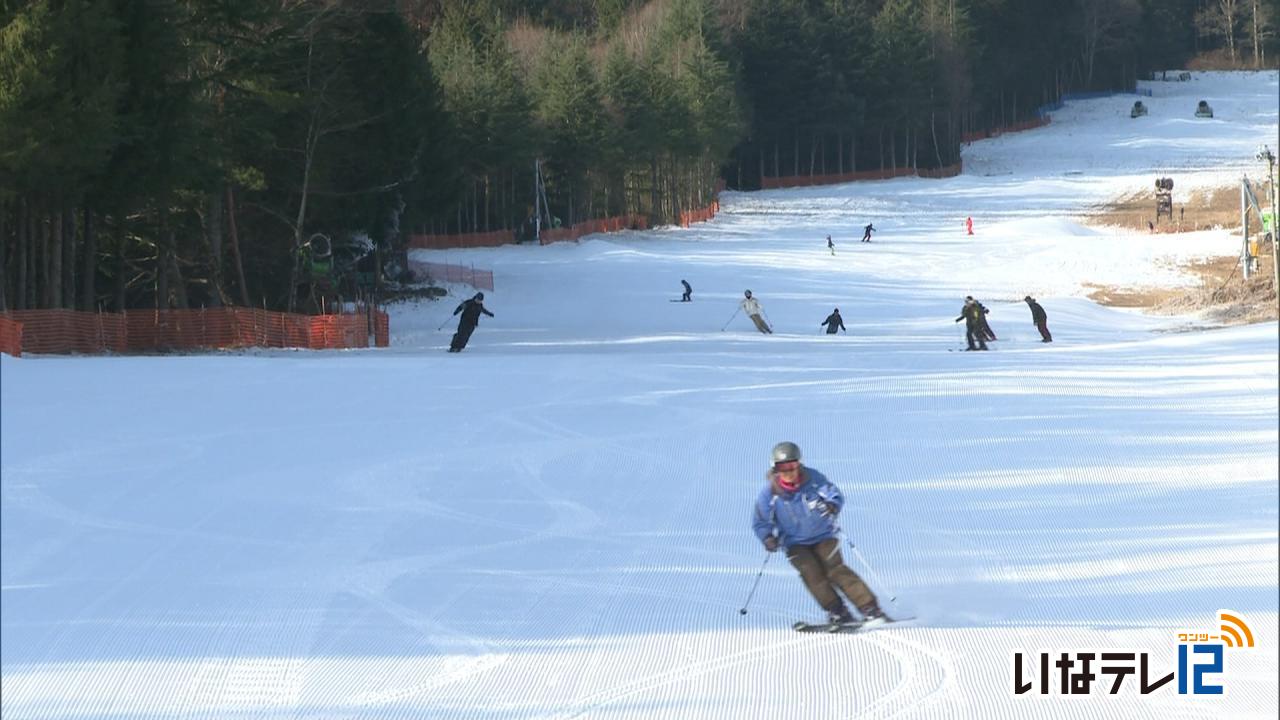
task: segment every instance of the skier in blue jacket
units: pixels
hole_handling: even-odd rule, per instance
[[[844,503],[841,491],[821,473],[802,464],[800,448],[793,442],[781,442],[772,449],[772,466],[766,474],[766,482],[755,503],[753,526],[755,533],[770,553],[784,547],[791,563],[798,571],[808,590],[821,607],[827,611],[829,623],[848,623],[854,620],[837,588],[857,607],[869,626],[886,622],[878,601],[862,579],[844,564],[840,551],[836,519]]]

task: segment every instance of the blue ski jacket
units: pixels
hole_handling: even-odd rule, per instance
[[[837,536],[836,516],[843,505],[843,497],[839,489],[821,473],[809,467],[802,467],[802,482],[794,492],[788,492],[776,482],[771,468],[767,475],[767,483],[756,500],[753,517],[753,529],[761,542],[776,532],[782,547],[788,548],[794,545],[812,545]]]

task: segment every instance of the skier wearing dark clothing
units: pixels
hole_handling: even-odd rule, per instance
[[[835,254],[835,246],[833,240],[829,234],[827,237],[827,246],[829,249],[832,256],[836,255]]]
[[[1047,343],[1052,342],[1052,337],[1047,327],[1047,315],[1044,309],[1035,299],[1028,295],[1024,299],[1031,311],[1034,325],[1035,325],[1042,337],[1042,342]]]
[[[871,234],[876,230],[873,226],[873,224],[869,224],[864,227],[864,235],[861,241],[864,242],[871,242]]]
[[[826,334],[836,334],[838,330],[846,330],[844,325],[838,308],[834,308],[833,312],[819,325],[824,325],[827,327]]]
[[[994,341],[998,339],[988,323],[987,317],[989,310],[979,301],[975,301],[978,307],[981,311],[981,330],[986,340],[990,341]]]
[[[478,324],[481,313],[494,318],[494,313],[489,312],[483,305],[484,294],[478,291],[473,297],[459,304],[453,313],[455,315],[462,313],[458,328],[451,341],[449,352],[459,352],[464,349]]]
[[[966,321],[966,330],[967,350],[987,350],[985,334],[982,329],[984,314],[980,305],[971,296],[967,296],[961,311],[961,315],[954,322]]]
[[[837,589],[855,605],[866,620],[863,627],[870,627],[887,622],[876,598],[863,580],[843,562],[837,537],[839,531],[836,519],[844,503],[841,491],[821,473],[802,464],[800,449],[792,442],[781,442],[774,447],[771,454],[772,464],[766,474],[766,484],[757,497],[753,517],[753,530],[769,553],[784,548],[791,564],[798,570],[807,589],[822,608],[828,612],[828,619],[831,624],[852,622],[853,618]]]
[[[681,300],[683,302],[687,302],[691,301],[691,296],[692,290],[691,286],[687,281],[682,279],[681,284],[683,285],[684,291]]]

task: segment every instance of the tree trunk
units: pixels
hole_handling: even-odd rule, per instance
[[[63,259],[63,270],[61,307],[74,310],[76,306],[76,257],[77,235],[76,214],[74,208],[69,208],[63,211],[63,234],[64,240]]]
[[[176,307],[180,309],[189,309],[189,302],[184,277],[180,269],[177,248],[176,233],[170,229],[167,240],[168,254],[168,270],[171,274],[171,287]]]
[[[212,307],[221,307],[226,296],[223,285],[222,272],[223,261],[222,242],[223,229],[222,224],[223,209],[222,194],[216,191],[209,194],[207,201],[207,216],[206,229],[207,239],[210,255],[210,282],[213,290],[208,295],[208,304]]]
[[[896,132],[892,128],[890,131],[890,141],[889,152],[891,165],[890,166],[891,171],[896,175],[897,165],[896,144]]]
[[[43,288],[42,281],[47,277],[44,270],[43,235],[41,228],[38,206],[29,202],[26,206],[28,258],[28,281],[26,309],[41,309],[43,297]]]
[[[1252,45],[1254,60],[1254,67],[1258,69],[1262,68],[1261,43],[1261,37],[1259,21],[1259,0],[1252,0]]]
[[[793,170],[792,175],[797,177],[800,175],[799,168],[799,159],[800,155],[799,142],[799,131],[798,128],[793,131]]]
[[[7,262],[8,254],[7,250],[8,238],[6,234],[7,226],[6,222],[9,210],[9,204],[0,199],[0,312],[7,312],[9,308],[7,298],[9,263]]]
[[[83,210],[84,240],[84,261],[81,280],[81,294],[80,305],[81,309],[87,312],[93,312],[96,306],[97,239],[94,223],[94,216],[90,203],[86,201]]]
[[[63,235],[63,213],[59,210],[55,210],[48,219],[46,226],[46,249],[49,259],[47,264],[48,270],[48,281],[46,285],[47,290],[45,308],[60,308],[62,303],[62,259],[64,242]]]
[[[29,248],[30,240],[27,203],[25,198],[19,198],[16,203],[16,248],[18,256],[16,264],[17,274],[15,285],[14,308],[18,310],[30,308],[27,295],[29,274],[28,269]]]
[[[935,157],[937,162],[937,166],[940,170],[944,166],[939,146],[936,125],[936,112],[930,112],[930,127],[935,153]]]
[[[229,238],[234,262],[236,268],[242,306],[249,307],[250,303],[238,237],[233,189],[229,183],[226,188],[227,208],[227,214],[229,222]]]
[[[116,268],[114,294],[115,301],[114,305],[117,312],[124,312],[127,304],[127,274],[128,270],[126,252],[126,236],[123,219],[128,214],[124,212],[120,212],[117,216],[117,221],[114,228],[114,236],[116,251]]]

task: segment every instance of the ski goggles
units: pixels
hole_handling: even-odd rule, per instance
[[[799,461],[784,461],[786,462],[774,463],[774,471],[785,473],[789,473],[798,471],[800,465]]]

